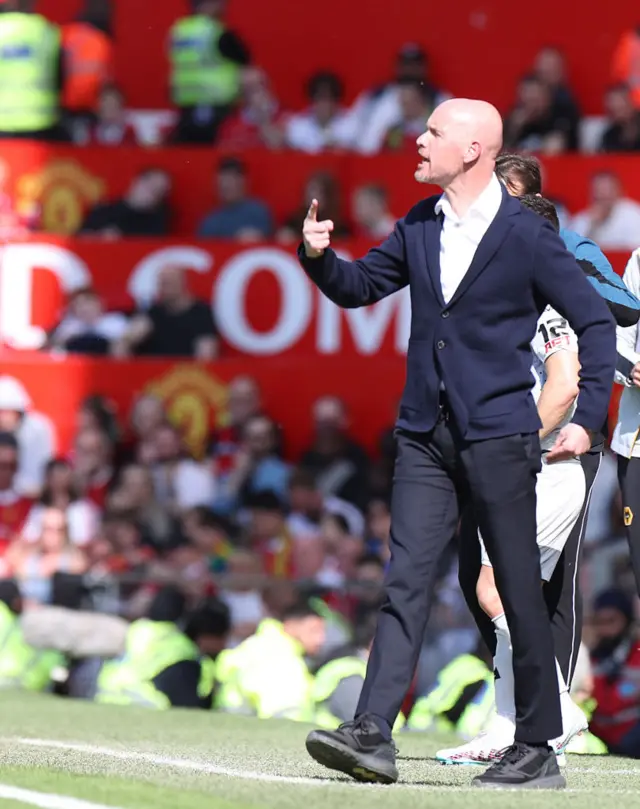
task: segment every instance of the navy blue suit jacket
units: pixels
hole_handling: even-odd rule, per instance
[[[592,431],[599,431],[606,419],[616,360],[615,323],[602,297],[596,292],[549,222],[527,209],[503,190],[502,206],[477,249],[473,262],[448,305],[443,300],[440,273],[440,237],[443,216],[434,213],[438,195],[419,202],[396,226],[385,242],[354,262],[342,260],[329,248],[317,259],[308,259],[301,244],[297,254],[307,274],[326,296],[344,309],[369,305],[409,285],[411,294],[412,316],[405,385],[397,425],[403,429],[422,432],[432,430],[437,420],[440,384],[443,380],[456,423],[465,440],[477,440],[538,431],[541,425],[532,395],[531,343],[540,313],[548,303],[566,317],[578,336],[581,371],[579,400],[573,421]]]

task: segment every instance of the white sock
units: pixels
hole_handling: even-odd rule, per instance
[[[556,661],[556,667],[559,689],[559,691],[561,698],[564,693],[568,693],[568,687],[565,681],[559,663],[556,657],[555,663]]]
[[[495,689],[496,708],[498,715],[508,718],[515,722],[515,700],[513,666],[513,654],[510,633],[504,613],[493,619],[497,641],[494,662],[494,671],[496,672]]]
[[[575,707],[560,667],[556,658],[556,667],[559,691],[563,728],[563,734],[571,727],[574,717]]]

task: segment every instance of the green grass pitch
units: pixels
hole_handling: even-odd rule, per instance
[[[199,712],[175,711],[160,713],[140,709],[108,707],[50,697],[5,693],[0,696],[0,807],[11,809],[27,806],[131,809],[333,809],[336,805],[348,809],[425,809],[503,809],[519,806],[525,809],[548,809],[570,807],[574,809],[640,809],[640,762],[612,757],[570,756],[566,771],[568,790],[557,792],[485,792],[470,788],[471,777],[483,770],[473,767],[445,767],[430,758],[437,748],[454,740],[419,734],[398,734],[400,782],[392,787],[361,785],[323,770],[307,756],[303,742],[310,727],[283,721],[264,721]],[[10,792],[16,787],[22,790],[17,800]]]

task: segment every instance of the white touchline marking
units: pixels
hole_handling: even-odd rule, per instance
[[[103,756],[126,761],[136,760],[173,768],[205,773],[243,780],[271,783],[303,784],[313,786],[331,786],[376,789],[385,790],[389,787],[375,784],[365,784],[350,780],[341,780],[319,777],[286,776],[252,771],[239,770],[201,761],[168,757],[140,751],[122,750],[88,744],[35,738],[19,738],[0,738],[0,743],[10,743],[34,747],[72,751],[88,755]],[[392,788],[449,791],[470,791],[477,792],[477,788],[470,785],[446,785],[409,783],[401,781]],[[568,774],[628,775],[640,776],[640,769],[610,769],[600,770],[589,768],[571,767]],[[565,792],[593,792],[592,788],[570,788]],[[630,790],[614,790],[607,788],[609,792],[625,794]],[[425,763],[437,764],[435,760],[425,759]],[[88,806],[85,809],[96,809]],[[473,768],[479,772],[480,768]]]
[[[34,791],[11,786],[10,785],[0,784],[0,798],[15,801],[44,809],[118,809],[117,807],[91,802],[62,795],[53,794]]]

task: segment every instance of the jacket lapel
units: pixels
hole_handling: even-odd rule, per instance
[[[461,281],[449,304],[454,304],[470,287],[488,265],[505,240],[513,224],[512,215],[520,212],[520,204],[517,200],[509,196],[505,189],[503,189],[503,199],[497,214],[479,244],[469,269]]]
[[[438,214],[434,213],[433,218],[429,218],[425,223],[425,240],[427,263],[427,267],[435,294],[438,301],[443,309],[445,305],[442,290],[440,260],[440,244],[443,220],[444,218],[442,213]]]

